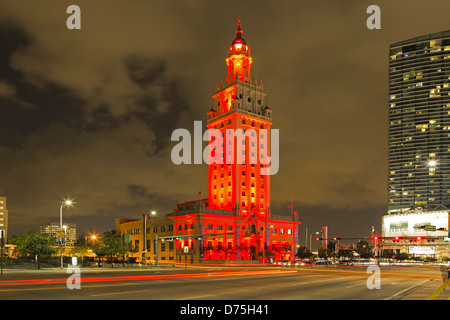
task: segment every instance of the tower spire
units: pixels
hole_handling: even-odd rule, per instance
[[[243,32],[241,28],[241,22],[240,17],[239,15],[238,20],[236,34],[236,39],[242,39]]]

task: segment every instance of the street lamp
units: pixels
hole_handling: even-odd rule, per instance
[[[319,232],[314,232],[310,234],[310,252],[312,252],[312,243],[311,236],[314,234],[319,234]]]
[[[72,205],[72,201],[71,200],[67,200],[61,204],[60,209],[60,253],[61,267],[62,270],[63,266],[63,261],[62,244],[62,228],[63,230],[62,221],[62,210],[64,206],[70,206]],[[65,235],[64,236],[65,238]]]
[[[148,218],[149,214],[143,214],[144,225],[143,228],[144,229],[143,236],[144,234],[143,243],[143,254],[144,266],[147,266],[147,249],[148,251],[147,244],[147,216]],[[150,213],[151,217],[155,217],[157,212],[155,210],[151,210]]]

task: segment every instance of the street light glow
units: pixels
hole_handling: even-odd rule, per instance
[[[89,235],[90,239],[94,241],[97,240],[98,235],[94,232],[93,233],[89,233]]]

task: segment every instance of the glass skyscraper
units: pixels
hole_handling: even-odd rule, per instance
[[[399,213],[420,208],[424,211],[430,211],[450,208],[450,30],[414,38],[390,45],[389,70],[389,149],[388,172],[388,213]]]

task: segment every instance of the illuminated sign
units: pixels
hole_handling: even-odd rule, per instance
[[[435,247],[419,246],[410,246],[409,249],[409,254],[428,255],[434,255],[435,253]]]
[[[405,237],[427,236],[441,237],[448,236],[449,214],[447,211],[434,211],[436,212],[413,213],[409,213],[385,215],[383,218],[383,237],[389,237],[401,236]]]

